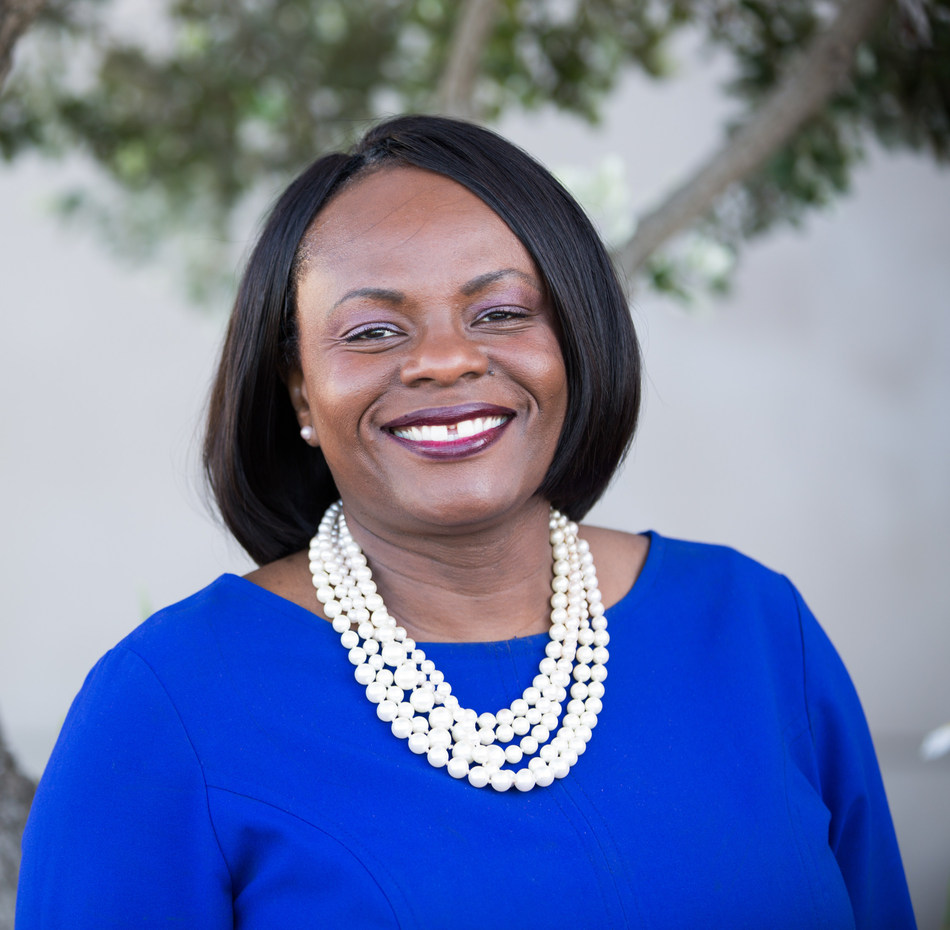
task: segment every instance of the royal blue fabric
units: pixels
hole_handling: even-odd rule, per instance
[[[835,651],[789,581],[729,549],[668,540],[654,534],[646,564],[632,591],[609,611],[611,642],[603,712],[587,750],[567,778],[526,794],[473,789],[415,756],[375,717],[329,624],[232,574],[147,621],[98,663],[76,699],[41,783],[25,835],[17,930],[131,927],[255,928],[583,928],[874,928],[897,930],[915,926],[901,862],[871,742],[857,697]],[[505,642],[425,645],[464,703],[483,710],[507,705],[531,681],[547,639],[544,635]]]

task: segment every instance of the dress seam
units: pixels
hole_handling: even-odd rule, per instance
[[[115,647],[135,657],[152,675],[156,683],[160,687],[177,719],[194,758],[200,774],[205,796],[205,807],[211,832],[228,875],[233,899],[234,877],[215,825],[208,794],[209,787],[205,770],[199,755],[187,727],[175,702],[157,671],[147,659],[128,645],[121,644]]]

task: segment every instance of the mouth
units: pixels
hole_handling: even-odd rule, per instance
[[[454,407],[431,408],[417,411],[395,419],[384,425],[383,429],[395,440],[405,447],[425,456],[436,458],[456,458],[470,455],[483,450],[498,440],[515,415],[515,411],[494,405],[468,404]]]

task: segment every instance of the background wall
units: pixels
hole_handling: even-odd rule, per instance
[[[842,654],[862,696],[881,759],[921,928],[938,926],[950,877],[950,759],[920,762],[916,749],[925,731],[950,719],[950,600],[944,566],[950,551],[950,177],[921,161],[874,152],[849,198],[799,232],[786,231],[747,251],[731,297],[688,311],[640,294],[633,310],[645,347],[647,379],[643,426],[632,459],[590,521],[731,544],[792,576]],[[207,514],[197,485],[196,433],[224,318],[187,307],[160,268],[134,272],[118,267],[86,231],[62,227],[43,207],[71,169],[26,162],[0,171],[0,270],[3,337],[0,341],[0,519],[4,528],[0,545],[0,719],[24,765],[39,774],[69,703],[94,661],[152,610],[193,592],[224,570],[244,572],[250,564]],[[631,81],[615,99],[596,133],[548,116],[507,121],[501,129],[551,166],[591,163],[610,151],[623,156],[636,202],[644,206],[712,144],[722,115],[709,72],[696,63],[677,86],[656,90]]]

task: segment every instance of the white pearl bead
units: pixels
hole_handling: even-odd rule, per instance
[[[517,716],[514,720],[511,726],[515,735],[522,736],[528,733],[530,729],[530,725],[525,716]]]
[[[479,765],[469,769],[468,776],[469,783],[475,787],[483,787],[487,785],[489,781],[489,772],[483,767]]]
[[[607,678],[607,668],[603,665],[595,665],[590,668],[590,676],[594,681],[601,682]],[[579,668],[585,668],[587,667],[579,666]]]
[[[375,674],[371,667],[364,663],[357,666],[354,670],[354,677],[358,683],[365,686],[374,681]]]
[[[521,738],[519,745],[525,755],[532,755],[538,751],[538,741],[532,736],[528,735]]]
[[[392,701],[388,700],[384,700],[377,704],[377,715],[379,719],[386,722],[390,722],[395,719],[397,712],[397,705]]]
[[[435,747],[450,748],[452,744],[451,736],[447,729],[431,727],[431,715],[429,721],[430,727],[429,734],[430,746]]]
[[[540,743],[546,742],[550,736],[550,732],[548,728],[540,724],[539,724],[531,729],[531,735]]]
[[[523,698],[519,698],[514,700],[510,706],[512,712],[516,717],[520,716],[524,716],[528,709],[528,702]]]
[[[523,750],[518,746],[513,744],[506,747],[504,751],[504,755],[507,762],[514,765],[520,762],[523,757]]]
[[[404,690],[408,690],[414,687],[418,681],[418,671],[415,666],[408,663],[404,663],[395,667],[394,674],[394,681],[396,685]]]
[[[401,644],[394,641],[383,643],[381,654],[384,662],[388,665],[395,667],[399,666],[405,659],[406,654],[404,648]]]
[[[570,693],[572,698],[580,700],[583,700],[588,697],[589,691],[589,685],[582,682],[577,682],[571,686]]]
[[[514,785],[516,789],[523,792],[531,790],[537,783],[534,773],[529,768],[522,768],[515,773],[514,780]]]
[[[449,730],[452,726],[453,720],[452,712],[447,707],[434,707],[429,713],[429,717],[430,725],[434,728]]]
[[[407,739],[412,732],[412,723],[410,719],[397,716],[391,723],[391,728],[394,735],[401,739]]]
[[[411,704],[407,701],[401,701],[397,703],[397,715],[411,719],[414,715],[414,710]]]
[[[429,731],[429,725],[427,720],[425,717],[416,715],[411,718],[412,722],[413,732],[420,732],[424,733]]]
[[[514,738],[515,733],[512,725],[503,724],[495,728],[495,739],[501,743],[508,743]]]
[[[474,757],[474,752],[475,746],[471,741],[456,742],[452,748],[452,754],[454,758],[459,758],[468,763],[472,762]]]
[[[487,729],[492,729],[496,724],[496,720],[495,715],[489,712],[485,712],[478,716],[477,723],[480,728]]]
[[[412,733],[408,740],[408,744],[411,751],[416,754],[426,754],[430,749],[428,736],[423,733]]]
[[[505,751],[495,743],[486,747],[486,758],[483,764],[490,769],[498,769],[505,763]]]
[[[454,757],[448,760],[447,767],[448,772],[453,778],[460,779],[466,776],[469,771],[469,766],[468,762],[458,757]]]
[[[474,728],[466,722],[458,722],[451,727],[451,732],[454,740],[457,742],[470,739],[474,741],[476,737]]]
[[[394,684],[387,688],[387,699],[392,701],[397,704],[402,702],[404,695],[403,690]]]
[[[557,758],[550,766],[554,776],[559,779],[564,778],[569,772],[571,767],[563,758]]]
[[[332,619],[332,626],[335,632],[342,634],[350,630],[350,622],[348,617],[341,613]],[[337,602],[330,602],[335,604]]]
[[[549,766],[545,765],[533,771],[535,778],[536,785],[540,787],[547,787],[554,781],[554,775]]]
[[[374,681],[367,684],[365,691],[367,699],[376,705],[385,699],[387,690],[386,686]]]
[[[603,705],[600,699],[591,697],[585,701],[585,709],[595,715],[600,713],[603,709]]]
[[[514,714],[510,708],[501,708],[496,714],[496,720],[498,725],[511,725],[514,719]]]
[[[434,703],[434,695],[430,692],[423,690],[414,690],[410,696],[410,702],[415,710],[421,713],[427,713],[433,709]]]
[[[447,750],[443,747],[433,747],[428,750],[427,755],[427,760],[429,764],[437,768],[445,766],[449,760],[449,756]]]
[[[366,652],[360,647],[356,646],[349,650],[348,655],[349,662],[355,666],[363,666],[367,658]],[[369,669],[369,666],[364,666]]]
[[[490,778],[491,787],[497,791],[502,792],[509,790],[514,783],[514,773],[508,770],[499,770],[492,773]]]

